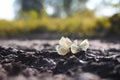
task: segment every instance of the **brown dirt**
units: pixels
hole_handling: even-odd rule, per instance
[[[119,41],[115,42],[109,42],[98,40],[90,40],[90,48],[85,52],[82,51],[75,55],[73,55],[70,51],[68,55],[64,56],[62,56],[58,55],[54,48],[55,46],[58,42],[58,40],[0,40],[0,80],[120,80],[120,45]]]

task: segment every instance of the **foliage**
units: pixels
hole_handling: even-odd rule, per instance
[[[116,14],[109,19],[111,24],[110,32],[114,33],[115,34],[120,34],[120,14]]]
[[[93,13],[89,11],[77,12],[71,16],[63,19],[61,18],[51,18],[46,15],[44,11],[41,12],[43,13],[39,13],[44,15],[40,16],[33,11],[25,13],[24,14],[28,17],[26,18],[20,18],[17,20],[13,21],[9,21],[1,20],[0,23],[0,36],[14,36],[30,34],[35,33],[60,33],[58,34],[65,35],[75,37],[88,37],[101,36],[101,35],[103,36],[109,32],[111,31],[109,30],[114,30],[110,32],[112,32],[116,33],[120,32],[120,25],[119,27],[120,16],[115,17],[115,19],[114,20],[114,16],[109,19],[110,18],[96,18],[93,14]]]

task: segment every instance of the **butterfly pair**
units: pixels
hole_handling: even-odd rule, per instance
[[[87,39],[86,39],[79,44],[77,40],[74,40],[73,42],[67,37],[62,37],[59,41],[59,45],[56,46],[56,51],[57,51],[59,55],[65,55],[71,50],[72,53],[75,54],[82,50],[82,51],[86,51],[88,49],[89,45],[89,43]]]

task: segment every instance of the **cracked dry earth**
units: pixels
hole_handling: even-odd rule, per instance
[[[61,56],[57,54],[54,47],[58,44],[58,40],[0,40],[0,80],[120,80],[120,42],[111,42],[99,40],[90,40],[90,47],[86,52],[82,52],[82,51],[77,54],[73,55],[70,51],[69,54],[65,56]]]

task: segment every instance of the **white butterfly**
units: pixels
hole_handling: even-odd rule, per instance
[[[86,51],[89,47],[89,43],[87,39],[86,39],[80,43],[80,48],[84,51]]]
[[[70,48],[71,44],[72,46],[72,42],[69,38],[65,37],[62,37],[59,41],[59,45],[63,46],[67,48]]]
[[[69,52],[69,48],[64,47],[60,45],[57,45],[56,47],[56,51],[57,51],[59,55],[65,55]]]
[[[88,49],[89,45],[89,43],[87,39],[86,39],[79,44],[78,43],[78,42],[79,41],[75,40],[72,42],[69,38],[65,37],[62,37],[59,41],[59,45],[56,46],[56,51],[57,51],[59,55],[65,55],[71,50],[72,53],[75,54],[82,50],[82,51],[86,51]]]
[[[78,45],[78,41],[76,39],[71,46],[71,52],[74,54],[78,53],[80,51],[80,47]]]

